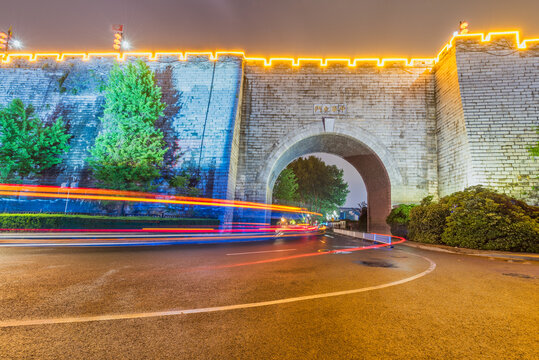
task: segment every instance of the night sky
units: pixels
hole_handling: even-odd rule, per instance
[[[187,50],[242,49],[252,55],[377,56],[433,57],[458,27],[459,20],[469,20],[471,31],[520,30],[528,37],[539,36],[539,0],[498,1],[494,0],[368,0],[194,0],[190,1],[172,0],[2,0],[0,8],[0,28],[6,29],[10,25],[29,51],[90,51],[111,49],[110,24],[125,23],[127,36],[137,50]]]
[[[124,24],[127,38],[136,50],[245,50],[249,56],[313,56],[434,57],[458,27],[459,20],[468,20],[471,32],[482,32],[508,30],[521,30],[525,38],[539,37],[539,0],[516,0],[508,1],[486,0],[299,0],[194,0],[190,1],[170,0],[141,1],[137,0],[2,0],[0,8],[0,29],[5,30],[12,24],[16,38],[24,43],[26,51],[110,51],[112,44],[111,24]],[[343,160],[333,156],[323,155],[325,161],[343,168],[352,191],[347,200],[347,206],[353,206],[366,199],[364,185],[355,169]]]

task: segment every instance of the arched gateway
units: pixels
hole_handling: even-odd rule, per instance
[[[266,184],[265,191],[266,202],[271,202],[272,190],[276,180],[281,171],[293,160],[300,156],[315,152],[323,152],[335,154],[343,158],[352,164],[363,178],[367,192],[369,208],[368,226],[370,230],[382,232],[388,230],[385,220],[391,208],[391,184],[400,184],[402,179],[398,172],[395,162],[381,144],[376,142],[372,135],[358,129],[352,132],[343,130],[339,123],[330,131],[325,131],[322,126],[312,125],[309,129],[305,128],[300,130],[297,134],[285,138],[268,157],[259,174],[258,180]],[[388,173],[387,169],[394,169]]]

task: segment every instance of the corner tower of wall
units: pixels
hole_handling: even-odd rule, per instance
[[[436,115],[436,127],[438,162],[438,192],[441,197],[456,191],[462,190],[470,184],[472,176],[472,172],[468,138],[461,98],[455,51],[453,46],[449,51],[443,54],[433,71],[435,75]]]
[[[538,185],[539,161],[531,157],[527,149],[539,140],[535,130],[539,125],[539,42],[526,43],[526,48],[520,48],[516,33],[491,36],[489,41],[484,41],[479,37],[472,37],[461,39],[455,43],[451,62],[455,61],[458,75],[458,87],[462,104],[462,112],[465,122],[471,167],[471,177],[468,185],[481,184],[523,199],[532,204],[539,204],[538,193],[532,189]],[[437,78],[441,78],[442,74],[437,74]]]

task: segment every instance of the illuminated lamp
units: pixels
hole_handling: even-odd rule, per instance
[[[468,34],[469,31],[468,28],[469,25],[467,21],[460,21],[459,28],[459,35],[463,35]]]
[[[11,27],[10,27],[7,32],[0,32],[0,51],[7,52],[9,48],[9,43],[12,36],[12,32]]]
[[[122,34],[117,32],[117,33],[114,34],[113,47],[114,49],[119,51],[121,49],[122,41]]]

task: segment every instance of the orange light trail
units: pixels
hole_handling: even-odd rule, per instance
[[[121,191],[106,189],[80,188],[66,188],[50,186],[7,184],[0,184],[0,195],[11,196],[22,196],[48,198],[63,199],[97,200],[157,203],[209,206],[218,207],[247,208],[261,210],[270,210],[294,213],[299,213],[322,216],[322,214],[308,211],[302,208],[296,207],[249,202],[218,199],[181,197],[170,195],[157,194],[128,191]]]

